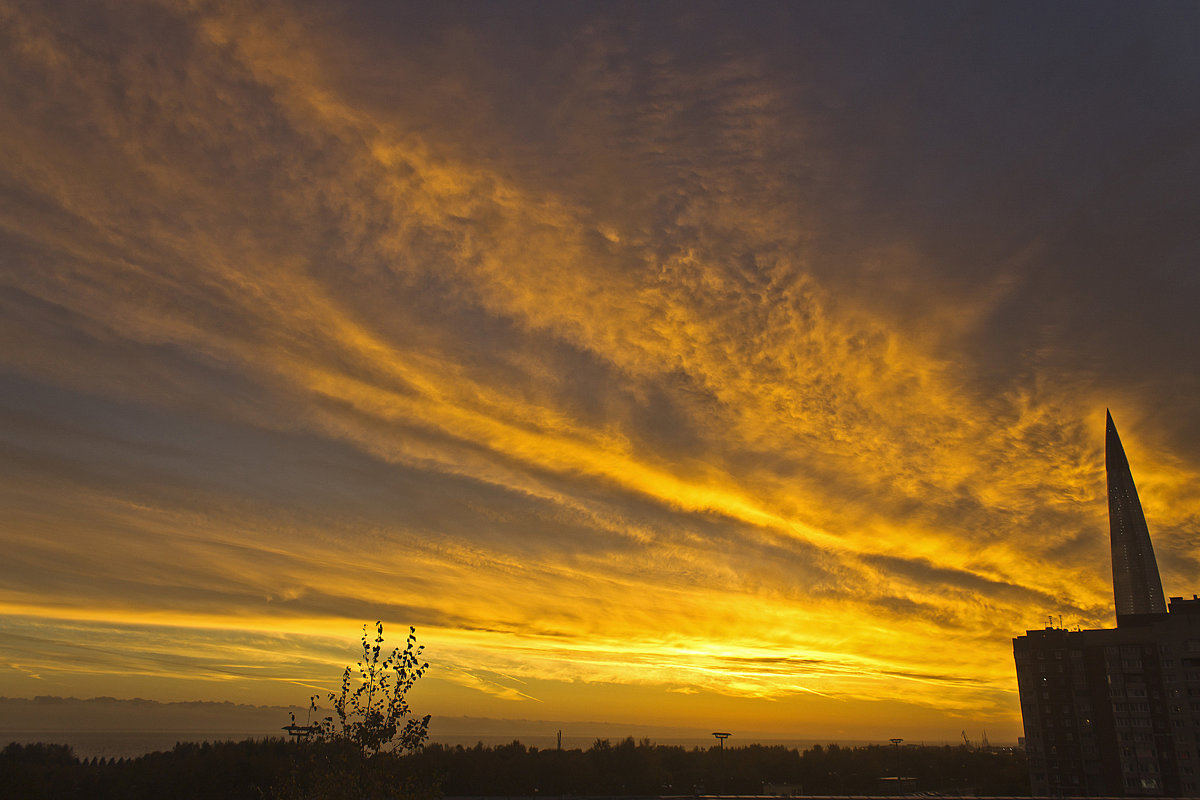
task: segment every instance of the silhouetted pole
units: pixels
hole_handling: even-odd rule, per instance
[[[896,776],[898,780],[901,775],[900,745],[904,740],[901,738],[893,738],[889,740],[895,748],[896,758]],[[896,786],[899,787],[899,781]]]
[[[722,756],[717,758],[719,766],[719,781],[718,792],[723,794],[725,790],[725,765]],[[723,754],[724,745],[724,741],[732,735],[728,732],[713,732],[712,735],[718,739],[720,745],[719,749]]]

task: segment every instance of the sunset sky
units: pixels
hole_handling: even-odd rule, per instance
[[[1089,628],[1113,624],[1103,453],[1104,409],[1111,408],[1137,480],[1168,596],[1200,590],[1200,6],[1192,3],[478,3],[0,0],[0,694],[303,703],[353,661],[362,623],[381,619],[398,644],[414,625],[432,667],[412,700],[422,713],[572,721],[597,720],[831,738],[1017,738],[1020,722],[1010,638],[1047,621]]]

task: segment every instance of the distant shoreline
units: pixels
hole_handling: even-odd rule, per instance
[[[43,743],[69,745],[79,759],[137,758],[148,753],[171,750],[177,743],[196,742],[240,741],[248,739],[282,738],[283,730],[64,730],[32,730],[0,729],[0,747],[13,742],[23,744]],[[479,742],[488,748],[518,741],[529,748],[554,749],[558,743],[556,735],[450,734],[431,737],[429,742],[452,746],[474,747]],[[876,740],[765,738],[748,738],[743,741],[728,740],[727,746],[733,748],[752,745],[775,746],[805,750],[818,744],[825,746],[832,744],[850,748],[887,743]],[[678,737],[646,737],[659,745],[706,749],[714,745],[712,738]],[[564,750],[589,749],[597,739],[608,739],[615,743],[627,737],[579,735],[573,736],[564,735],[561,742]],[[917,746],[937,746],[962,744],[950,741],[913,741],[905,743]],[[1012,747],[1016,743],[996,743],[993,748]]]
[[[154,751],[170,750],[178,742],[233,741],[285,736],[283,729],[293,713],[300,722],[308,718],[308,708],[297,706],[261,706],[207,701],[167,702],[140,699],[39,697],[34,699],[0,697],[0,747],[10,742],[70,745],[79,758],[132,758]],[[704,729],[621,722],[512,719],[434,715],[430,728],[430,742],[471,747],[478,743],[491,746],[520,742],[527,747],[553,749],[561,730],[563,749],[588,749],[597,739],[607,739],[614,744],[629,738],[673,746],[709,748],[716,742]],[[795,736],[768,731],[740,731],[733,727],[733,736],[726,743],[727,748],[758,744],[801,749],[834,743],[848,747],[889,743],[887,738],[846,737],[833,734],[825,737]],[[906,738],[905,745],[961,745],[960,738],[926,739]],[[994,747],[1015,746],[1015,741],[996,740]],[[311,716],[318,718],[330,712],[320,708]]]

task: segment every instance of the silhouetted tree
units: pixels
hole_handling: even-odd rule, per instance
[[[393,648],[390,654],[385,654],[382,622],[375,623],[375,638],[371,641],[368,626],[363,626],[362,645],[363,655],[357,664],[357,686],[353,686],[351,666],[345,668],[340,692],[329,693],[328,697],[338,718],[328,717],[319,724],[319,738],[329,741],[344,741],[353,743],[369,756],[385,751],[399,753],[411,752],[422,746],[427,738],[430,716],[413,717],[406,696],[416,682],[428,668],[429,664],[420,662],[424,647],[416,645],[415,629],[411,628],[403,651]]]
[[[327,694],[336,714],[317,723],[313,740],[298,743],[289,776],[273,788],[272,795],[280,800],[355,798],[415,798],[433,795],[432,781],[417,778],[412,766],[403,764],[403,756],[418,751],[427,739],[430,716],[413,717],[406,695],[430,665],[421,660],[424,648],[416,644],[415,629],[411,628],[404,649],[392,648],[389,654],[385,648],[383,623],[375,622],[373,639],[368,625],[363,625],[362,656],[355,667],[345,667],[340,691]],[[310,698],[310,707],[315,709],[317,696]]]

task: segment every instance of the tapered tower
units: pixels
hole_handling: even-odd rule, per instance
[[[1123,448],[1110,413],[1106,430],[1106,466],[1117,626],[1111,628],[1070,630],[1053,624],[1012,639],[1033,797],[1067,797],[1200,798],[1200,776],[1194,764],[1200,743],[1200,702],[1186,700],[1200,695],[1200,597],[1173,597],[1166,603],[1145,519]]]
[[[1106,463],[1114,592],[1118,625],[1151,615],[1162,615],[1167,613],[1163,590],[1145,519],[1132,476],[1129,464],[1110,413],[1108,413],[1106,427]]]

